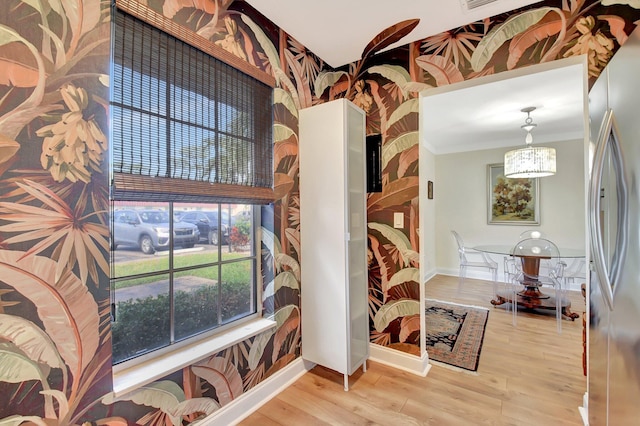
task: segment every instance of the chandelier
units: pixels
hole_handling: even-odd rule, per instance
[[[508,178],[533,178],[554,175],[556,172],[556,152],[554,148],[532,146],[533,138],[531,131],[537,126],[530,117],[530,113],[537,108],[529,107],[520,110],[528,114],[524,124],[520,127],[527,132],[525,139],[526,147],[507,152],[504,156],[504,175]]]

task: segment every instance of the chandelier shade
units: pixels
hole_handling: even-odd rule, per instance
[[[527,113],[526,123],[520,127],[527,132],[525,139],[526,148],[508,151],[504,156],[504,175],[508,178],[534,178],[554,175],[556,172],[556,150],[553,148],[532,146],[533,138],[531,132],[536,126],[532,121],[530,115],[531,111],[535,110],[535,107],[528,107],[520,110]]]
[[[504,173],[507,178],[530,178],[550,176],[556,174],[556,152],[554,148],[540,147],[528,147],[521,149],[513,150],[505,153],[504,160]]]

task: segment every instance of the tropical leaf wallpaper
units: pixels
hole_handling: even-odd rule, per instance
[[[383,191],[368,197],[370,340],[374,343],[419,356],[418,165],[418,93],[423,90],[525,66],[583,54],[587,55],[590,79],[594,80],[640,19],[638,1],[548,1],[461,27],[385,52],[379,52],[410,31],[416,23],[412,19],[382,30],[363,50],[362,60],[334,70],[241,0],[139,0],[140,7],[148,7],[275,77],[274,106],[274,154],[276,203],[263,209],[263,292],[264,311],[273,314],[278,326],[117,399],[112,395],[112,374],[109,278],[109,160],[108,119],[111,0],[3,0],[0,15],[0,423],[9,425],[32,424],[188,424],[221,408],[300,357],[300,290],[300,232],[298,174],[298,110],[336,98],[348,98],[367,112],[367,133],[383,136]],[[402,211],[409,230],[404,232],[392,227],[393,212]]]

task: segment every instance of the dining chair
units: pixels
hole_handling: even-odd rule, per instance
[[[553,287],[555,294],[555,304],[557,329],[559,334],[561,333],[562,323],[562,302],[565,297],[564,278],[564,269],[566,265],[561,259],[558,247],[550,240],[543,238],[530,238],[519,241],[514,247],[512,251],[512,256],[516,258],[514,264],[516,268],[516,273],[511,286],[511,294],[513,318],[514,327],[517,323],[517,309],[518,292],[522,290],[523,283],[529,281],[537,282],[541,286]],[[540,265],[544,261],[547,268],[542,268],[537,271],[534,276],[531,271],[524,271],[522,259],[530,258],[532,257],[539,258]]]
[[[491,260],[487,254],[465,246],[462,238],[455,230],[450,230],[456,242],[458,248],[459,262],[459,277],[458,294],[460,293],[466,277],[467,268],[476,268],[489,270],[492,274],[493,288],[494,295],[497,295],[497,280],[498,266],[497,262]],[[475,258],[474,261],[470,259]]]
[[[519,241],[532,238],[534,239],[543,238],[547,238],[545,234],[539,230],[531,229],[522,232],[519,236]],[[541,259],[540,264],[541,268],[548,269],[552,268],[551,267],[546,259]]]
[[[521,240],[533,238],[546,238],[546,236],[541,231],[537,230],[526,230],[519,235],[519,240]]]
[[[513,254],[508,256],[504,256],[504,290],[507,295],[510,295],[511,304],[507,303],[505,306],[507,311],[512,310],[513,316],[512,320],[515,327],[517,321],[515,307],[510,308],[517,299],[517,292],[522,289],[522,285],[517,280],[519,273],[516,265],[516,261],[520,262],[520,259],[513,258]]]
[[[574,258],[571,263],[571,264],[566,267],[564,271],[564,281],[565,289],[569,289],[570,284],[572,284],[577,280],[581,280],[584,282],[586,279],[586,258]]]
[[[511,255],[507,255],[509,256],[504,256],[504,283],[512,282],[514,278],[518,275],[518,272],[515,263],[516,259]]]

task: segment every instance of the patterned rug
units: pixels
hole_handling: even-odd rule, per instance
[[[425,303],[426,309],[425,315],[426,325],[426,348],[430,359],[470,371],[477,371],[489,310],[485,308],[455,304],[426,299]]]

